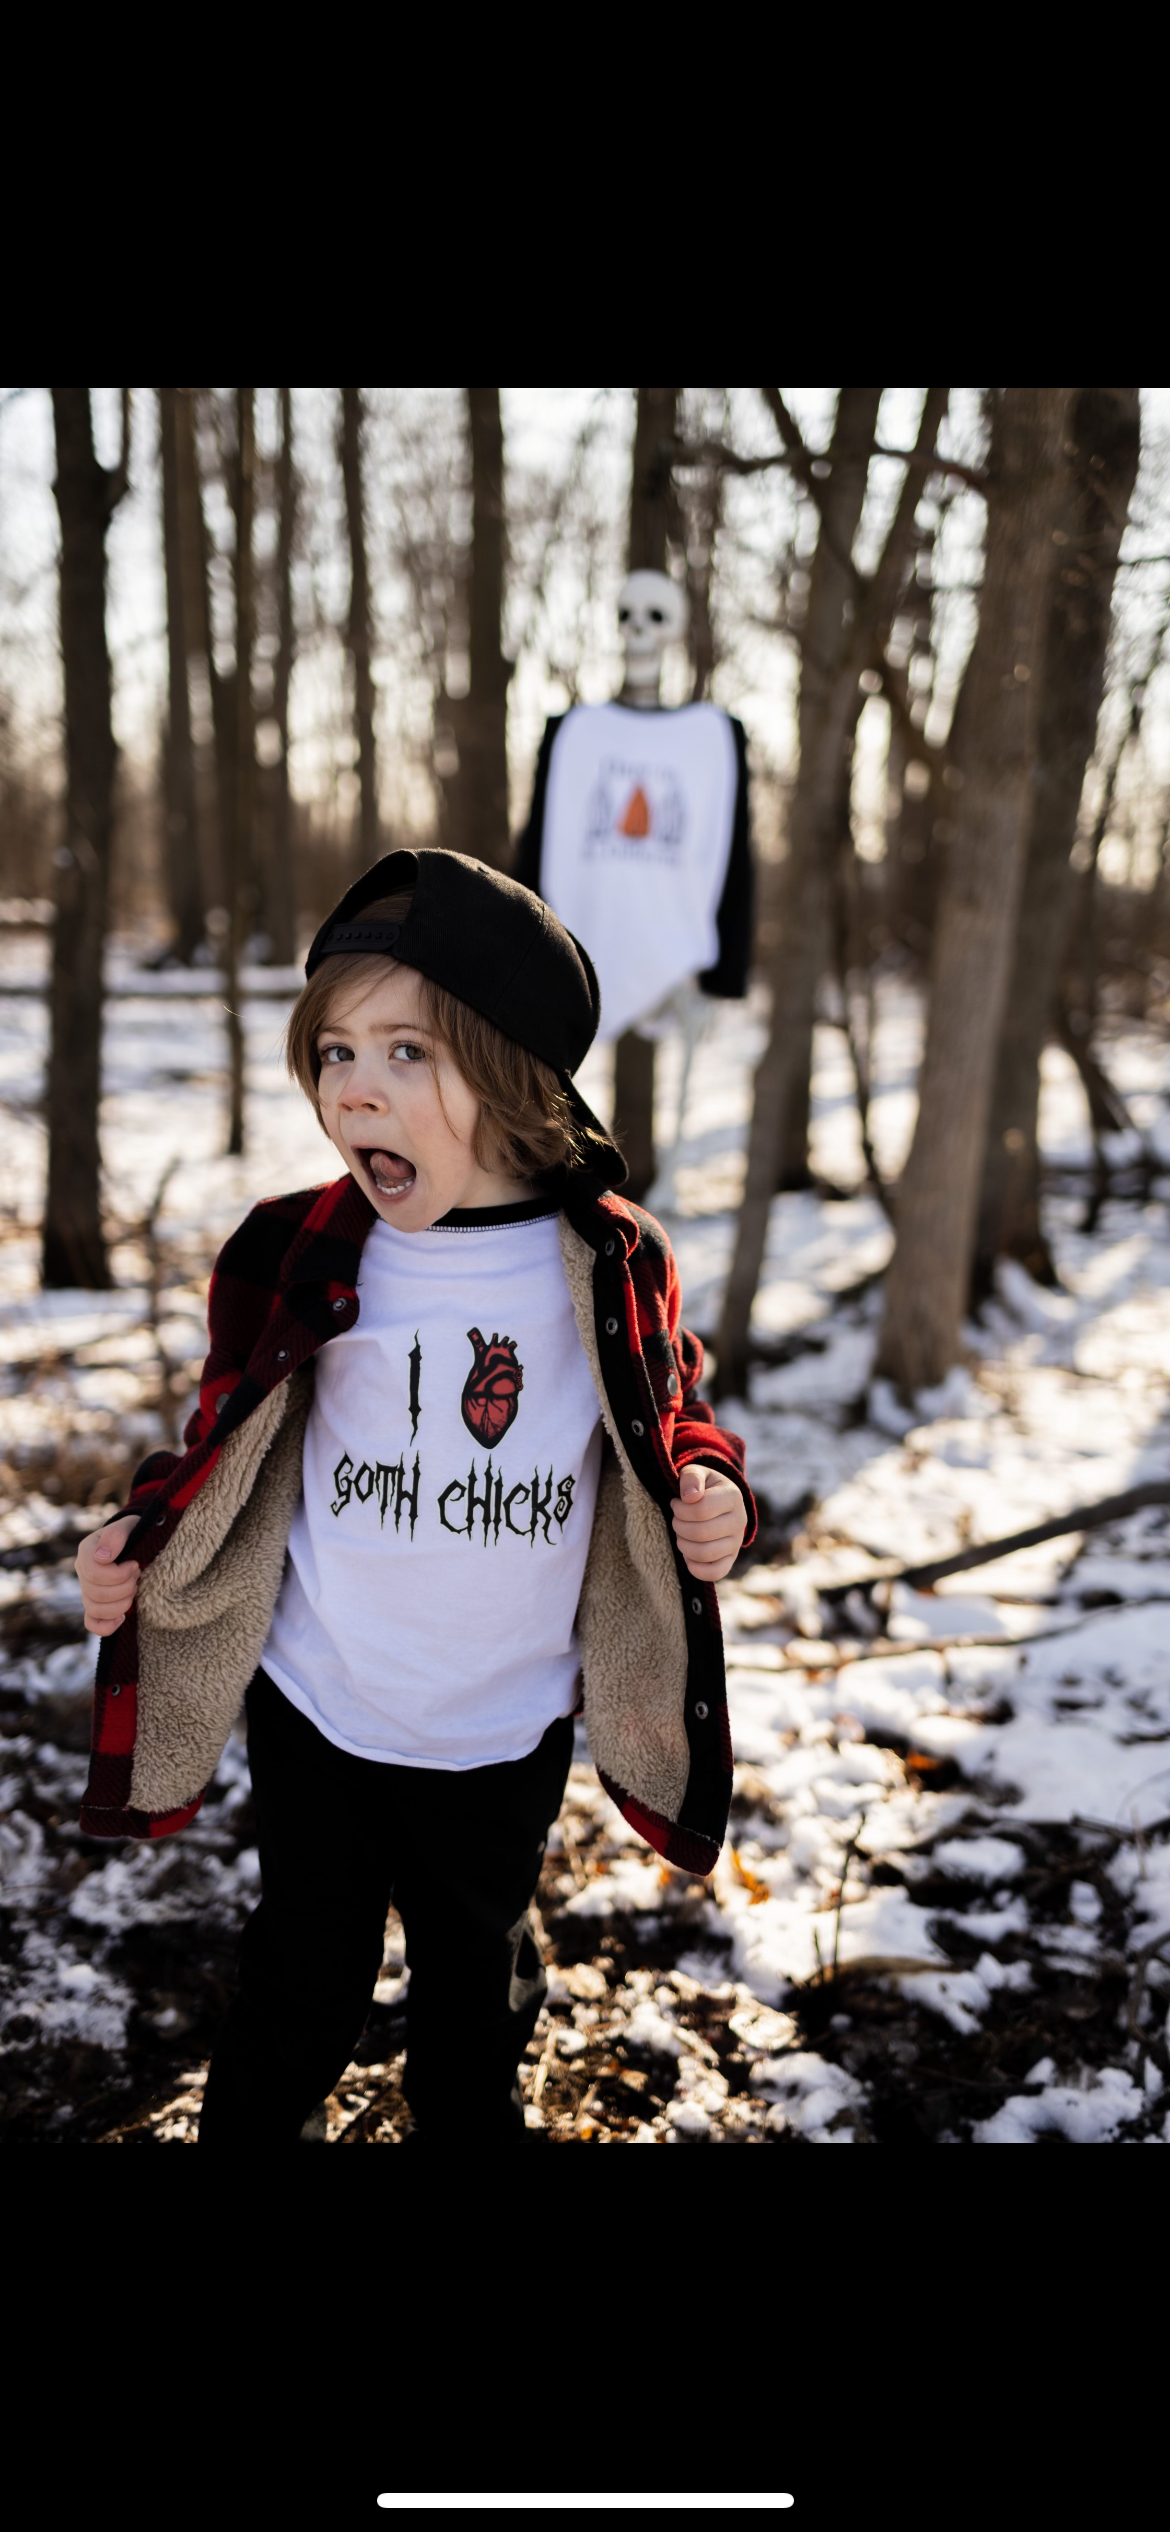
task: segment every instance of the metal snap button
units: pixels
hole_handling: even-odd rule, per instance
[[[636,1419],[632,1421],[631,1430],[634,1435],[639,1438],[643,1437],[645,1428],[642,1422]]]
[[[157,1516],[155,1526],[165,1526],[168,1517],[165,1509]]]
[[[288,1359],[288,1351],[283,1349],[278,1351],[276,1359],[282,1363]]]
[[[350,1305],[346,1299],[339,1299],[332,1305],[335,1313],[344,1313]]]
[[[214,1413],[218,1416],[227,1404],[227,1393],[222,1393],[215,1399]]]
[[[610,1258],[614,1253],[615,1247],[615,1243],[611,1238],[605,1245],[605,1255]]]
[[[610,1317],[606,1322],[606,1332],[612,1336],[617,1333],[618,1327],[618,1320],[614,1317]]]
[[[668,1377],[666,1386],[668,1395],[673,1395],[678,1388],[679,1384],[677,1374],[671,1373]]]
[[[707,1720],[709,1709],[705,1702],[700,1701],[695,1704],[694,1711],[696,1717],[701,1720]]]
[[[698,1615],[703,1613],[703,1603],[701,1599],[697,1597],[692,1599],[692,1610],[694,1614]]]

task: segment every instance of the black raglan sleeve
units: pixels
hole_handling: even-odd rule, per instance
[[[549,768],[553,743],[565,715],[556,715],[547,721],[538,752],[529,817],[517,843],[513,859],[512,876],[538,896],[542,894],[541,883],[542,844]]]
[[[717,915],[719,953],[715,964],[697,979],[704,994],[719,998],[741,998],[747,993],[752,947],[754,904],[754,873],[750,819],[749,781],[745,733],[741,721],[729,715],[736,750],[737,784],[729,862]]]

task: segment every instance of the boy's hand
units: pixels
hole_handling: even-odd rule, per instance
[[[140,1575],[140,1565],[132,1561],[119,1565],[115,1562],[127,1540],[138,1525],[137,1516],[127,1515],[85,1538],[74,1562],[82,1589],[85,1629],[98,1636],[111,1635],[123,1621],[134,1600]]]
[[[689,1572],[704,1583],[722,1580],[730,1571],[739,1552],[747,1524],[747,1510],[740,1488],[722,1472],[696,1462],[683,1468],[672,1510],[676,1541]]]

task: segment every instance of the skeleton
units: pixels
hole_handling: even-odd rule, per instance
[[[618,594],[618,620],[625,652],[625,676],[618,702],[636,709],[657,709],[660,705],[660,684],[663,655],[668,642],[684,639],[689,625],[689,604],[685,593],[662,572],[638,569],[627,576]]]
[[[668,643],[684,639],[689,625],[689,604],[685,592],[664,574],[649,569],[630,572],[618,594],[618,620],[625,652],[624,682],[617,701],[632,709],[660,709],[662,659]],[[682,1039],[682,1059],[673,1137],[659,1161],[657,1176],[644,1201],[653,1213],[676,1209],[675,1171],[683,1137],[690,1077],[696,1051],[713,1018],[712,1004],[692,979],[687,979],[638,1025],[638,1035],[657,1041],[678,1030]]]

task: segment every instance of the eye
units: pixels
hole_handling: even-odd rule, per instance
[[[425,1063],[426,1059],[425,1049],[413,1042],[402,1042],[391,1049],[391,1061],[401,1057],[409,1063]]]
[[[620,624],[624,624],[629,621],[630,611],[628,607],[621,607],[618,611],[618,620]]]
[[[661,624],[664,620],[663,611],[656,608],[651,608],[649,612],[651,621],[657,624]]]
[[[341,1044],[334,1044],[319,1051],[319,1058],[322,1069],[353,1060],[352,1048]]]

